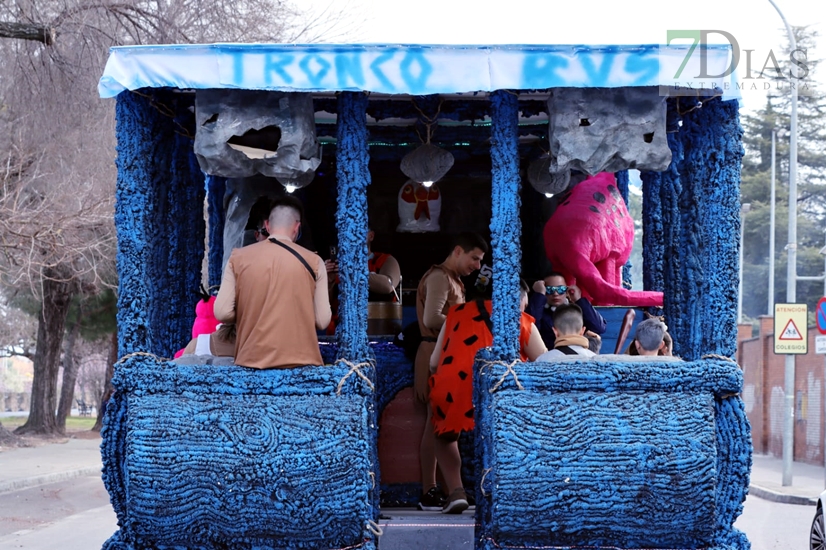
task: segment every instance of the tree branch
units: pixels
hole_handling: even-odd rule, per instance
[[[40,25],[28,23],[6,22],[0,22],[0,38],[8,38],[28,40],[40,42],[48,46],[53,44],[56,37],[56,33],[55,29]]]

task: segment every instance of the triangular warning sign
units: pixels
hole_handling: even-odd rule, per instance
[[[779,340],[803,340],[803,337],[792,319],[790,319],[780,335]]]

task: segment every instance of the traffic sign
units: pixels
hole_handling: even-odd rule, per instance
[[[815,337],[816,349],[816,354],[826,354],[826,335],[818,335]]]
[[[826,297],[822,297],[818,302],[816,309],[816,314],[815,314],[818,331],[822,334],[826,334]]]
[[[808,350],[807,318],[808,308],[806,304],[775,304],[774,327],[774,354],[806,354]]]

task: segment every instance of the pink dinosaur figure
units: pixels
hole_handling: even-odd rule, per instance
[[[192,333],[192,339],[196,338],[202,334],[210,334],[216,331],[219,324],[214,315],[214,305],[216,297],[211,295],[207,300],[201,299],[197,302],[195,310],[196,312],[196,318],[193,324]],[[176,359],[183,355],[185,347],[175,353],[174,358]]]
[[[219,323],[214,314],[214,304],[217,297],[211,296],[206,300],[202,299],[198,301],[195,308],[196,314],[196,318],[193,324],[192,333],[192,338],[197,338],[198,335],[205,334],[210,334],[216,330]]]
[[[603,172],[587,179],[558,196],[558,206],[546,224],[543,233],[546,253],[555,270],[562,274],[570,285],[575,283],[595,305],[646,306],[663,306],[663,296],[661,292],[628,290],[622,287],[621,268],[629,258],[634,241],[634,223],[619,192],[614,175],[608,172]]]

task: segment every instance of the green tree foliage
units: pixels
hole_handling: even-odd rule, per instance
[[[777,55],[782,75],[768,69],[764,77],[772,80],[773,86],[764,107],[755,113],[743,117],[745,154],[742,168],[741,201],[752,206],[744,218],[744,314],[751,318],[768,313],[769,247],[770,230],[771,154],[772,129],[776,131],[776,158],[775,302],[786,301],[788,222],[788,198],[791,91],[789,54]],[[826,90],[819,89],[812,78],[819,61],[807,56],[805,66],[798,74],[808,73],[798,84],[798,235],[797,274],[803,276],[818,276],[824,272],[824,258],[819,252],[824,245],[824,223],[826,219]],[[812,308],[823,292],[823,282],[797,282],[797,303],[806,303]],[[804,27],[794,28],[799,50],[812,52],[818,33]],[[795,58],[804,59],[799,52]]]

